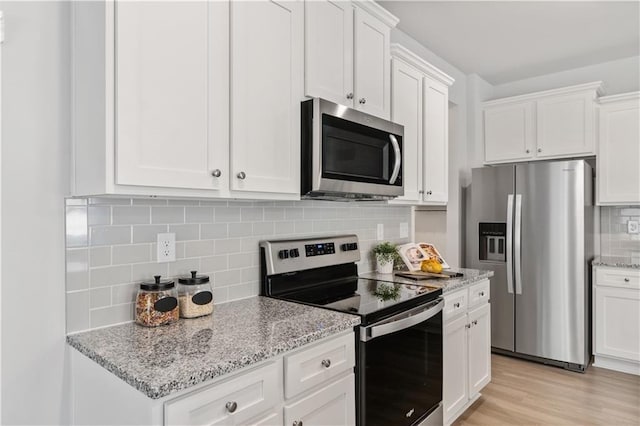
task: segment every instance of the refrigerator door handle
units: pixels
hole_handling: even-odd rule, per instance
[[[521,243],[522,201],[522,194],[516,194],[515,199],[514,231],[514,247],[515,277],[515,290],[516,294],[522,294],[521,254]]]
[[[507,209],[506,244],[506,248],[507,290],[509,294],[513,294],[513,267],[512,263],[513,255],[513,237],[512,233],[513,225],[513,194],[509,194],[507,202]]]

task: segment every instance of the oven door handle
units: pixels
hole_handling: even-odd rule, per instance
[[[390,178],[389,183],[391,185],[395,184],[399,174],[402,158],[400,149],[399,144],[394,134],[389,134],[389,138],[393,147],[394,155],[394,168],[392,174]]]
[[[395,316],[378,325],[374,325],[367,327],[361,327],[360,340],[364,342],[398,331],[403,330],[425,321],[431,318],[443,310],[444,303],[444,299],[439,299],[434,302],[432,302],[425,306],[421,306]]]

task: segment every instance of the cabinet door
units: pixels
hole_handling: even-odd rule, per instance
[[[464,407],[468,400],[468,371],[467,314],[455,320],[446,321],[444,325],[443,348],[443,398],[445,423],[463,407]]]
[[[490,320],[490,305],[488,303],[468,313],[468,319],[470,327],[468,333],[469,377],[469,396],[472,397],[480,391],[491,379],[491,343]]]
[[[592,95],[579,94],[569,96],[565,95],[541,99],[537,101],[537,148],[535,154],[537,158],[594,154],[594,122],[595,106]]]
[[[424,82],[424,118],[423,122],[424,140],[424,151],[423,155],[424,171],[423,197],[425,202],[441,204],[446,204],[448,200],[448,87],[425,77]]]
[[[390,116],[390,28],[367,12],[356,7],[355,14],[354,48],[355,52],[354,77],[355,84],[354,99],[354,107],[365,112],[388,120]]]
[[[281,405],[275,410],[261,415],[246,422],[245,424],[249,426],[283,426],[283,409]]]
[[[602,106],[600,110],[600,134],[597,161],[597,176],[598,204],[640,204],[640,169],[638,165],[640,160],[640,100],[636,100]]]
[[[300,425],[309,426],[344,425],[355,425],[355,385],[354,374],[352,373],[347,376],[325,386],[313,393],[295,402],[285,406],[284,411],[285,425],[291,425],[298,421]]]
[[[534,141],[533,102],[485,107],[484,112],[484,128],[485,162],[489,163],[532,159]]]
[[[633,289],[624,289],[595,286],[595,350],[596,354],[607,355],[628,360],[640,361],[640,291]]]
[[[122,2],[116,4],[115,28],[116,76],[116,171],[116,184],[206,189],[220,188],[220,181],[211,175],[212,169],[225,169],[228,162],[226,130],[217,128],[218,123],[226,128],[228,124],[224,117],[226,106],[218,112],[211,128],[209,118],[213,116],[220,97],[224,104],[228,98],[225,92],[214,93],[219,87],[210,83],[221,77],[218,72],[226,72],[225,40],[220,39],[213,28],[215,21],[226,18],[214,10],[225,5],[213,5],[207,2]]]
[[[231,190],[299,194],[300,140],[300,104],[303,92],[303,50],[304,46],[303,15],[303,3],[299,1],[264,1],[246,2],[231,2],[231,49],[232,65],[231,112],[232,116],[231,135]]]
[[[305,2],[305,95],[313,97],[320,97],[342,105],[353,107],[353,8],[350,1],[309,0]]]
[[[404,197],[397,197],[397,200],[421,202],[422,184],[422,109],[422,86],[423,74],[400,60],[392,59],[392,97],[391,120],[404,126],[403,147],[403,175]]]

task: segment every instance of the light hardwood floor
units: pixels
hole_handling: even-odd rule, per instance
[[[563,369],[509,357],[492,354],[492,382],[483,389],[481,398],[472,405],[454,424],[456,426],[473,425],[640,425],[640,377],[590,366],[585,374],[570,372]]]

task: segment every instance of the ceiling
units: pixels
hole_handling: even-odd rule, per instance
[[[628,1],[379,1],[380,4],[400,19],[399,28],[448,62],[467,74],[475,73],[494,85],[628,57],[640,55],[640,1]]]

